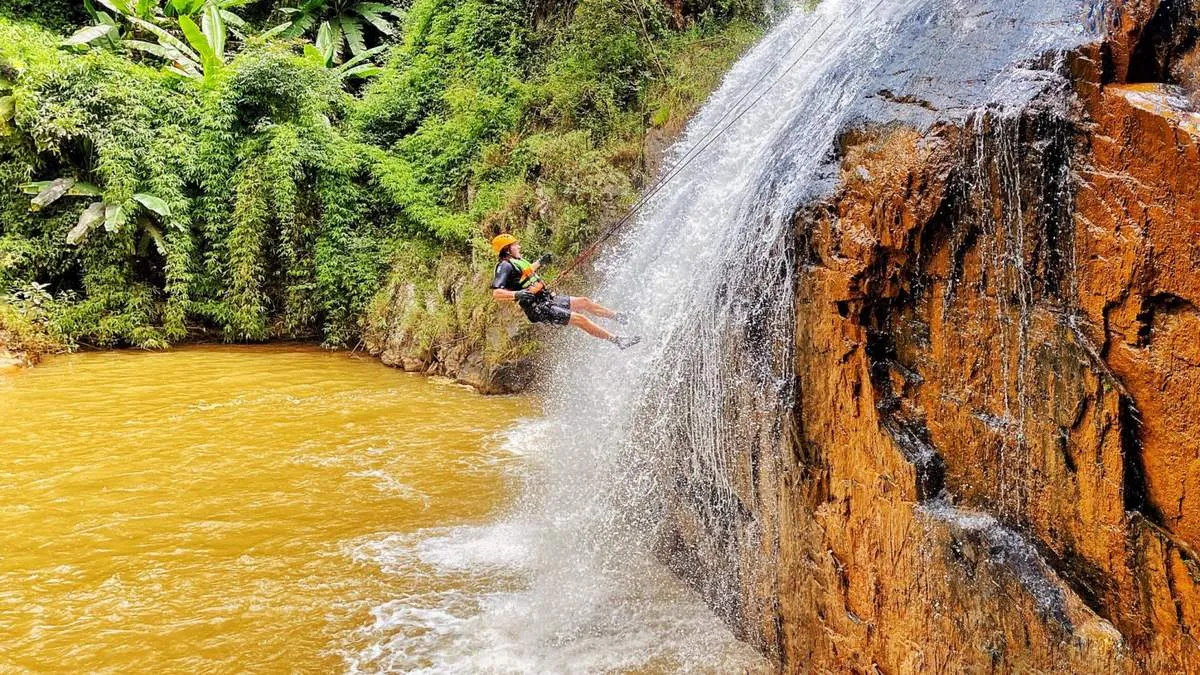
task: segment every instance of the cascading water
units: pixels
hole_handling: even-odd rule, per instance
[[[793,275],[803,267],[793,230],[797,208],[828,193],[835,186],[837,140],[855,126],[898,119],[923,129],[948,116],[961,120],[991,101],[1026,102],[1046,85],[1016,65],[1064,42],[1067,22],[1051,20],[1078,10],[1071,2],[937,2],[933,0],[824,0],[814,9],[795,8],[735,66],[676,147],[666,172],[674,178],[642,209],[636,222],[597,266],[599,302],[631,311],[643,345],[622,353],[583,335],[571,334],[557,358],[544,418],[513,431],[506,445],[528,456],[522,499],[506,522],[382,544],[364,554],[375,560],[415,555],[444,574],[468,575],[479,568],[508,570],[511,584],[419,607],[409,598],[376,613],[382,646],[365,660],[373,666],[440,671],[594,671],[612,669],[727,670],[765,666],[660,561],[688,580],[719,616],[734,627],[773,621],[772,608],[744,607],[747,588],[773,589],[773,564],[738,564],[773,555],[775,524],[754,521],[755,504],[780,498],[778,454],[792,398]],[[386,638],[394,622],[418,622],[426,641]],[[994,43],[997,49],[985,59],[959,59],[960,47]],[[759,577],[745,578],[746,569],[763,570]]]

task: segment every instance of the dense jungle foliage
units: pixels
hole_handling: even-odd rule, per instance
[[[206,335],[234,342],[303,337],[334,346],[354,345],[374,325],[397,321],[420,344],[448,336],[479,341],[493,311],[482,277],[492,270],[487,238],[501,231],[515,231],[531,245],[569,259],[628,205],[647,177],[646,138],[679,130],[741,51],[759,34],[760,4],[752,0],[576,0],[413,0],[409,3],[227,0],[97,0],[93,2],[0,0],[0,338],[17,348],[129,345],[151,348]],[[433,300],[411,303],[396,317],[399,291]]]

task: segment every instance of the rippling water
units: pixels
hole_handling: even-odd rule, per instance
[[[455,592],[455,578],[424,573],[418,557],[395,568],[388,566],[389,543],[424,530],[477,521],[504,504],[511,490],[507,477],[521,460],[492,440],[523,408],[518,398],[487,398],[340,354],[293,348],[196,348],[160,354],[94,353],[55,359],[37,368],[0,379],[0,407],[4,428],[0,472],[0,669],[271,672],[336,670],[352,664],[370,665],[369,653],[380,639],[371,626],[409,598],[414,612],[423,611],[421,597]]]
[[[187,348],[164,353],[92,353],[59,358],[0,379],[0,671],[74,672],[664,672],[681,670],[726,672],[735,664],[758,664],[752,651],[737,642],[692,593],[650,558],[637,574],[635,610],[613,614],[603,598],[590,599],[599,620],[587,632],[565,631],[566,618],[527,600],[535,527],[511,516],[510,506],[529,482],[545,444],[527,445],[542,424],[520,419],[535,403],[523,398],[484,398],[462,388],[398,372],[366,359],[296,347]],[[589,612],[587,602],[571,604],[576,614]]]

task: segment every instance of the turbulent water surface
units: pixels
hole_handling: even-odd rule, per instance
[[[638,583],[661,602],[625,623],[620,644],[599,635],[561,639],[552,616],[521,610],[508,625],[480,620],[484,609],[502,611],[507,597],[526,587],[527,533],[518,525],[488,526],[510,507],[538,448],[516,443],[511,430],[532,402],[516,398],[488,398],[341,354],[289,348],[192,348],[164,353],[93,353],[55,359],[30,370],[0,377],[0,409],[4,427],[0,478],[0,671],[83,672],[221,672],[454,671],[528,672],[551,662],[560,670],[590,670],[617,662],[632,671],[673,670],[743,649],[698,601],[669,576],[655,571]],[[707,644],[654,643],[653,626],[688,623]]]

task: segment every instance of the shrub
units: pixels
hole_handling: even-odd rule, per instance
[[[57,331],[51,316],[58,310],[58,304],[43,285],[31,284],[0,298],[0,348],[22,353],[35,363],[43,355],[64,351],[70,346]]]

